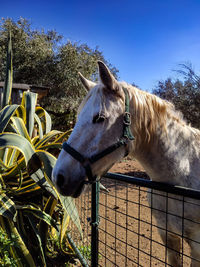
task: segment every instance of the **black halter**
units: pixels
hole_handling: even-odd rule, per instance
[[[131,123],[129,100],[128,90],[124,87],[123,89],[125,96],[125,110],[123,122],[123,132],[122,136],[119,141],[110,146],[104,150],[88,158],[85,157],[77,151],[66,142],[64,142],[62,148],[68,153],[75,159],[80,162],[85,169],[87,177],[88,177],[89,183],[96,181],[96,177],[92,174],[91,164],[92,164],[109,154],[113,152],[117,149],[122,146],[126,146],[128,142],[134,140],[134,136],[132,135],[130,127]],[[128,154],[126,150],[125,156]]]

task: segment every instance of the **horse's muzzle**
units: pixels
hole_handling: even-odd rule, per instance
[[[79,183],[77,182],[73,184],[74,183],[65,183],[65,179],[64,175],[63,175],[59,173],[59,174],[56,175],[56,180],[54,176],[54,182],[57,189],[60,194],[64,196],[70,196],[75,198],[79,197],[82,192],[84,188],[85,183],[84,176],[83,179],[80,179],[81,182]]]

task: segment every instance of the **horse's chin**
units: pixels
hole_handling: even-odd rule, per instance
[[[64,188],[63,190],[59,189],[59,193],[64,196],[70,196],[74,198],[78,198],[83,192],[86,187],[86,191],[88,187],[88,186],[85,185],[85,178],[79,185],[75,192],[74,192],[71,194],[70,195],[67,189],[65,190]],[[110,167],[108,167],[101,172],[100,175],[97,176],[100,177],[107,173],[107,171],[115,164],[113,163],[108,166]]]
[[[74,198],[78,198],[84,190],[85,186],[84,180],[79,186],[78,188],[72,196]]]
[[[75,192],[72,193],[70,192],[65,188],[62,189],[58,188],[57,189],[59,193],[63,196],[67,197],[69,196],[74,198],[78,198],[80,196],[84,189],[85,185],[84,180],[83,183],[82,181],[78,187]]]

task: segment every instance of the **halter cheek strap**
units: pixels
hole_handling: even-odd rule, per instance
[[[92,176],[93,178],[92,171],[90,166],[91,162],[90,159],[86,158],[77,151],[66,142],[64,142],[62,148],[63,149],[68,153],[75,159],[80,162],[83,167],[85,168],[86,174],[89,180]]]
[[[85,169],[89,182],[90,183],[95,182],[96,178],[92,173],[91,165],[107,155],[113,152],[117,149],[122,146],[126,147],[129,141],[133,141],[135,139],[132,133],[130,128],[131,122],[129,99],[128,91],[125,87],[123,89],[125,96],[125,111],[123,121],[123,132],[122,136],[119,141],[110,146],[99,153],[93,155],[89,158],[85,157],[72,147],[66,142],[64,142],[62,148],[68,153],[75,159],[80,162]],[[125,155],[125,156],[128,154],[128,150],[127,148]]]

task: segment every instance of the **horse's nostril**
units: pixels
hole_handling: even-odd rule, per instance
[[[57,183],[58,187],[62,187],[64,184],[64,176],[62,174],[58,174],[57,177]]]

